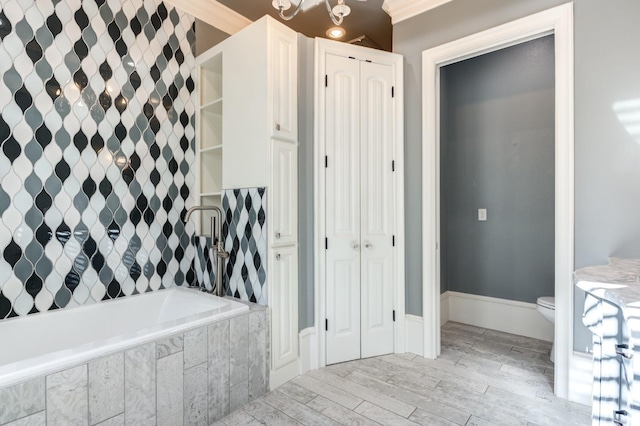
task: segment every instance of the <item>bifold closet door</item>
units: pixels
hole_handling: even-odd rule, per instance
[[[394,351],[393,302],[393,195],[392,85],[392,67],[349,58],[327,55],[326,66],[327,79],[325,112],[326,166],[326,228],[327,232],[326,297],[326,363],[330,364],[390,353]]]
[[[326,177],[326,228],[328,249],[326,253],[326,314],[327,318],[326,347],[327,365],[360,358],[360,177],[360,119],[359,110],[360,98],[359,61],[332,55],[326,55],[326,73],[330,82],[326,89],[325,115],[326,119],[325,133],[327,162]]]
[[[393,308],[394,304],[393,237],[393,148],[393,106],[392,101],[393,73],[392,66],[360,61],[360,118],[361,140],[360,144],[361,196],[361,214],[360,218],[361,236],[361,358],[371,357],[394,352]]]

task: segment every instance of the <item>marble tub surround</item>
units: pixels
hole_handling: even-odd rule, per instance
[[[51,425],[174,425],[210,424],[268,391],[268,337],[266,308],[250,303],[250,309],[242,314],[119,352],[93,359],[87,362],[46,376],[0,389],[0,425],[46,424]]]
[[[574,280],[577,286],[586,292],[583,322],[593,334],[594,379],[592,417],[593,425],[610,424],[615,420],[621,420],[629,424],[640,423],[640,259],[609,258],[609,265],[594,266],[581,269],[574,273]],[[626,359],[617,353],[621,349],[621,345],[627,345],[623,349],[631,358]],[[616,414],[617,410],[624,414]]]

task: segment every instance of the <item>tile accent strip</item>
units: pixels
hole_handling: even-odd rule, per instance
[[[267,306],[267,203],[266,188],[257,188],[224,190],[222,198],[222,209],[225,216],[222,232],[222,238],[225,244],[225,251],[231,253],[225,268],[225,288],[226,294],[242,300],[254,302],[264,306]]]
[[[191,95],[195,87],[194,18],[158,0],[74,0],[47,2],[4,0],[0,5],[0,252],[0,319],[136,294],[193,281],[191,236],[180,219],[186,207],[193,205],[194,119],[195,108]]]

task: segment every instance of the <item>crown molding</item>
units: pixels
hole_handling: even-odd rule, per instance
[[[440,6],[453,0],[385,0],[382,7],[385,12],[391,17],[393,25],[410,18]]]
[[[168,3],[185,12],[228,34],[232,35],[252,23],[252,21],[222,4],[216,1],[208,0],[166,0]]]

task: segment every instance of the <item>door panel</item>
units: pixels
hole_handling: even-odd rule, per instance
[[[297,283],[298,271],[297,246],[271,249],[270,265],[273,265],[272,281],[270,282],[272,298],[270,302],[272,327],[274,331],[272,352],[272,368],[275,370],[295,361],[298,355],[298,288]]]
[[[361,357],[369,357],[393,352],[394,346],[393,309],[394,304],[393,283],[393,173],[392,169],[393,153],[393,100],[392,96],[393,74],[391,66],[365,62],[361,62],[361,103],[362,108],[361,121],[361,179],[363,186],[361,197],[362,214],[361,219],[361,231],[362,247],[361,259],[362,267],[361,286],[362,298]]]
[[[327,364],[331,364],[360,358],[360,166],[360,129],[359,106],[360,100],[359,61],[327,54],[326,68],[328,83],[326,90],[325,123],[327,166],[325,177],[326,181],[326,228],[328,243],[326,262],[326,311],[328,326],[326,337]]]
[[[270,202],[273,208],[268,209],[272,212],[270,230],[270,245],[275,246],[291,245],[296,243],[297,233],[297,216],[296,212],[297,200],[297,146],[293,143],[272,140],[271,153],[272,157],[271,162],[272,170],[270,194]]]
[[[271,76],[270,93],[273,106],[270,110],[272,116],[270,122],[272,135],[277,138],[296,142],[298,136],[297,125],[297,59],[297,37],[291,30],[283,29],[274,25],[269,27],[273,34],[271,38]]]

